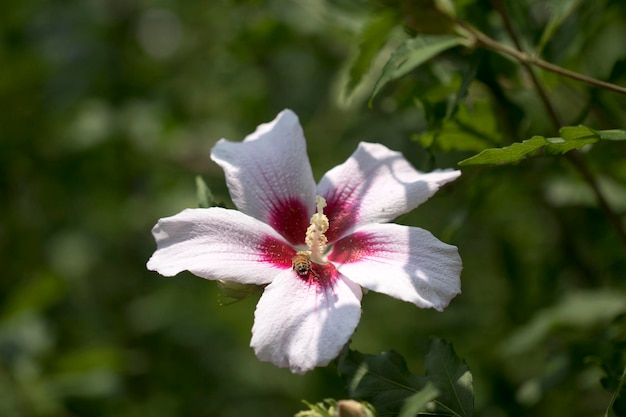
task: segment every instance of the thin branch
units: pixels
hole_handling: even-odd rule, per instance
[[[580,153],[580,152],[573,150],[564,154],[568,160],[575,168],[592,189],[601,208],[617,232],[623,243],[626,244],[626,231],[619,215],[612,209],[599,187],[598,183],[586,164]],[[557,113],[539,79],[537,78],[529,61],[519,60],[531,78],[536,90],[548,113],[557,131],[563,126]],[[506,29],[518,50],[514,50],[501,44],[504,48],[509,49],[519,56],[529,56],[523,52],[521,43],[516,33],[503,5],[500,0],[492,0],[493,5],[502,17]],[[491,43],[491,41],[498,43],[497,41],[487,37]],[[562,70],[562,67],[553,66]],[[592,79],[600,83],[604,82]],[[622,90],[626,93],[626,89]]]
[[[620,217],[609,204],[599,187],[598,183],[586,164],[579,151],[570,151],[565,154],[566,157],[592,189],[601,208],[610,221],[624,244],[626,245],[626,230],[624,229],[624,225]]]
[[[537,66],[551,72],[598,87],[603,88],[618,93],[626,95],[626,87],[621,86],[600,80],[567,69],[551,63],[517,49],[512,48],[499,42],[463,21],[459,20],[455,22],[465,30],[470,33],[478,44],[487,48],[511,57],[524,64],[528,64]]]
[[[561,127],[563,125],[550,99],[543,86],[537,77],[530,62],[521,61],[522,65],[530,77],[535,88],[555,128],[557,132]],[[516,47],[515,52],[523,53],[522,45],[504,6],[500,0],[491,0],[494,7],[498,12],[503,20],[505,28]]]

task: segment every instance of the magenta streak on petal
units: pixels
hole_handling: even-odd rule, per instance
[[[368,255],[374,252],[380,252],[376,247],[377,243],[374,236],[369,235],[366,233],[360,233],[358,232],[347,236],[334,243],[332,251],[327,258],[331,261],[341,264],[356,262]]]
[[[334,194],[326,199],[327,205],[324,210],[324,212],[329,220],[329,229],[325,234],[329,242],[333,242],[344,234],[348,230],[356,224],[356,217],[358,213],[345,197],[342,198],[336,194]]]
[[[267,262],[280,267],[284,267],[286,269],[291,268],[292,264],[292,258],[295,256],[296,252],[291,246],[272,237],[265,237],[259,246],[259,251],[264,255],[261,259],[262,262]]]
[[[269,224],[289,242],[293,245],[303,245],[307,228],[309,225],[309,218],[308,211],[304,204],[299,200],[294,198],[289,198],[287,201],[280,200],[271,209],[269,217]]]
[[[311,269],[306,277],[299,277],[312,286],[316,286],[317,288],[326,289],[330,288],[336,280],[338,276],[338,271],[332,263],[322,264],[311,263]]]

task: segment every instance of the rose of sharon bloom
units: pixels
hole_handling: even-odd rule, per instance
[[[429,307],[441,311],[460,290],[461,261],[456,247],[443,243],[424,229],[386,223],[422,204],[443,185],[457,178],[461,172],[453,170],[439,170],[429,173],[418,172],[401,155],[379,144],[361,143],[347,161],[327,172],[316,186],[306,151],[306,143],[297,117],[291,110],[284,110],[270,123],[262,124],[242,142],[220,140],[212,150],[211,158],[224,169],[227,183],[236,210],[220,208],[188,209],[174,216],[160,219],[152,231],[158,247],[146,267],[165,276],[173,276],[185,270],[203,278],[266,286],[256,308],[251,343],[259,359],[301,373],[326,365],[337,356],[354,331],[360,319],[363,288],[382,293],[424,308]]]

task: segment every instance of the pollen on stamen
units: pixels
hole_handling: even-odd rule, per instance
[[[329,221],[327,217],[323,212],[324,207],[326,207],[326,202],[324,198],[320,196],[316,196],[317,211],[311,218],[311,223],[306,232],[305,242],[309,248],[311,255],[311,261],[321,264],[325,262],[323,255],[325,253],[328,241],[324,233],[329,229]]]

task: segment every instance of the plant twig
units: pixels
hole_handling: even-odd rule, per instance
[[[562,123],[543,86],[537,77],[530,62],[520,61],[523,66],[530,77],[533,84],[550,117],[551,120],[555,127],[556,131],[558,131],[562,125]],[[504,6],[500,0],[492,0],[492,3],[502,18],[506,30],[516,47],[516,52],[524,53],[522,45]]]
[[[518,49],[515,49],[501,43],[465,22],[457,19],[456,23],[470,34],[471,34],[477,43],[482,46],[500,53],[507,55],[524,64],[533,65],[554,73],[614,92],[626,95],[626,88],[618,85],[607,82],[575,72],[543,60],[537,56],[531,55]]]
[[[580,152],[574,150],[566,153],[565,155],[568,160],[575,168],[592,189],[601,208],[615,229],[623,243],[626,245],[626,231],[620,217],[609,204],[599,187],[598,183],[586,164],[580,153]]]
[[[615,229],[623,243],[626,245],[626,231],[619,215],[611,207],[601,191],[595,178],[587,166],[580,153],[575,150],[566,153],[565,156],[591,188],[601,208]],[[531,61],[519,60],[529,75],[541,100],[549,115],[551,120],[557,131],[561,128],[562,123],[543,86],[535,74],[531,65]],[[504,48],[513,50],[516,55],[520,55],[529,56],[523,52],[521,43],[506,12],[501,0],[492,0],[494,7],[502,17],[505,28],[518,50],[514,50],[501,44]],[[600,83],[608,84],[598,80],[592,79]],[[610,84],[609,85],[623,89],[621,87]],[[491,41],[498,43],[497,41],[487,38]],[[562,70],[562,67],[553,66]],[[626,93],[626,89],[622,90]]]

